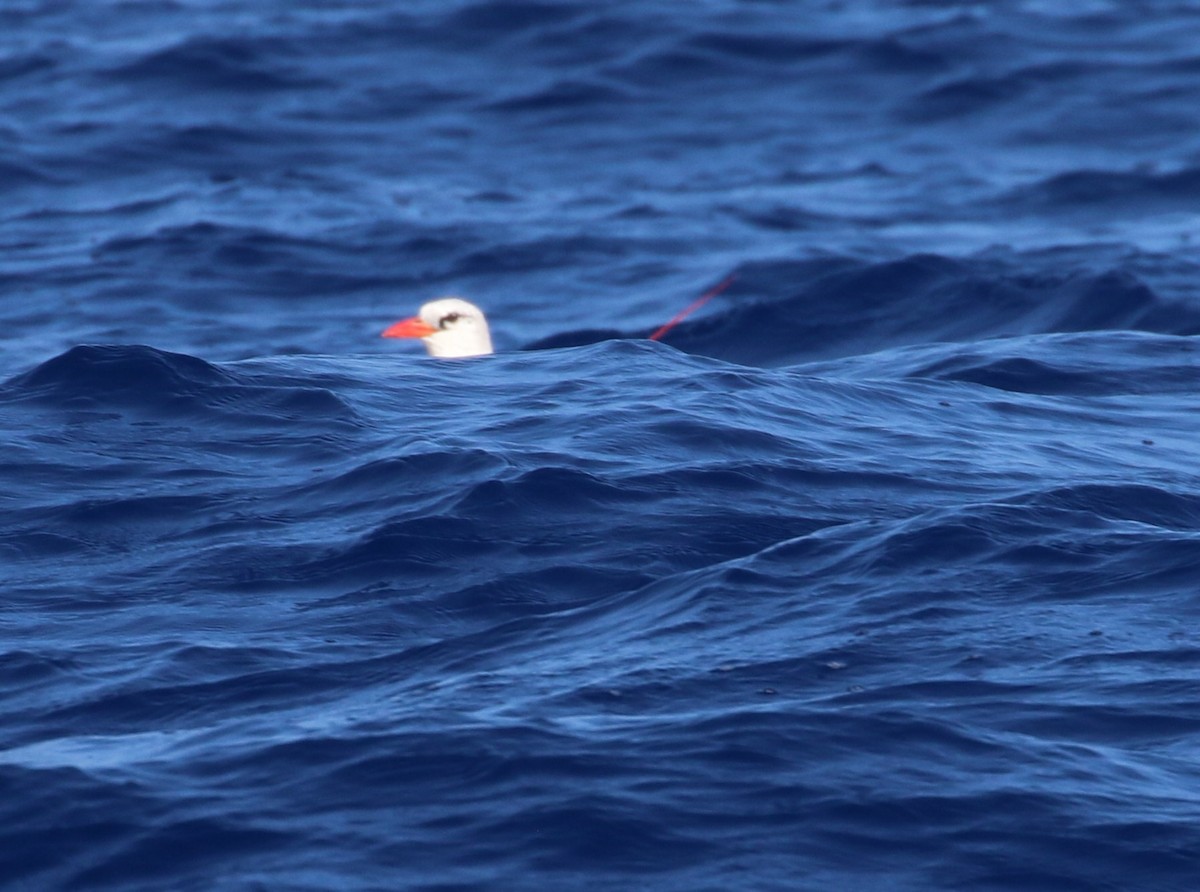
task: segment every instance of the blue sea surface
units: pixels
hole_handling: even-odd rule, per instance
[[[1200,357],[1200,5],[1182,0],[905,0],[407,0],[12,0],[0,13],[0,887],[17,890],[1047,890],[1200,889]],[[486,309],[499,353],[449,362],[378,333],[428,299],[453,292]],[[645,337],[705,290],[732,275],[732,284],[657,342]]]

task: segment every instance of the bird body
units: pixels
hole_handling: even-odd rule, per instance
[[[424,304],[417,315],[394,324],[381,333],[385,337],[421,339],[430,355],[439,358],[455,358],[488,355],[494,353],[486,317],[479,308],[465,300],[455,297],[445,297]],[[647,337],[651,340],[659,340],[681,322],[711,299],[727,289],[735,279],[736,275],[731,273]],[[612,336],[623,336],[618,331]]]

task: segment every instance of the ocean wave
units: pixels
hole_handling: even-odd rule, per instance
[[[1200,188],[1200,169],[1187,168],[1175,172],[1076,170],[1055,175],[1042,182],[1019,189],[1004,201],[1007,206],[1053,212],[1077,212],[1081,210],[1118,206],[1126,213],[1135,210],[1146,212],[1168,209],[1187,209],[1192,207]]]
[[[1187,4],[930,3],[702,3],[481,0],[283,4],[27,0],[0,8],[1,162],[0,551],[5,587],[0,671],[0,878],[26,888],[744,888],[1035,889],[1196,886],[1195,737],[1200,494],[1196,470],[1197,342],[1193,13]],[[445,293],[461,294],[486,310],[499,353],[445,362],[379,331]],[[645,336],[728,276],[731,284],[654,343]]]
[[[1200,317],[1189,304],[1164,301],[1130,273],[1086,269],[1007,270],[988,259],[965,260],[924,254],[881,264],[864,264],[842,259],[762,263],[738,269],[738,279],[717,309],[667,335],[667,341],[683,350],[745,364],[775,366],[930,342],[972,342],[984,339],[1071,331],[1144,330],[1187,335],[1200,330]]]
[[[119,82],[163,82],[173,89],[182,86],[190,89],[240,92],[307,89],[331,85],[328,81],[302,72],[287,60],[298,52],[283,39],[192,37],[174,45],[153,51],[141,58],[111,70],[107,76]]]

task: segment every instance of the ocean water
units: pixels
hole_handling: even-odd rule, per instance
[[[247,0],[13,0],[0,8],[0,885],[23,890],[1189,890],[1200,887],[1200,251],[1194,241],[1200,203],[1200,5],[1188,2],[857,0],[258,2]],[[499,353],[445,362],[378,332],[433,297],[454,292],[485,307]],[[733,284],[656,343],[645,335],[727,276]]]

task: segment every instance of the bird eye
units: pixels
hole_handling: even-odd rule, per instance
[[[454,312],[442,317],[439,321],[439,329],[445,329],[447,325],[458,321],[460,314],[456,312]]]

